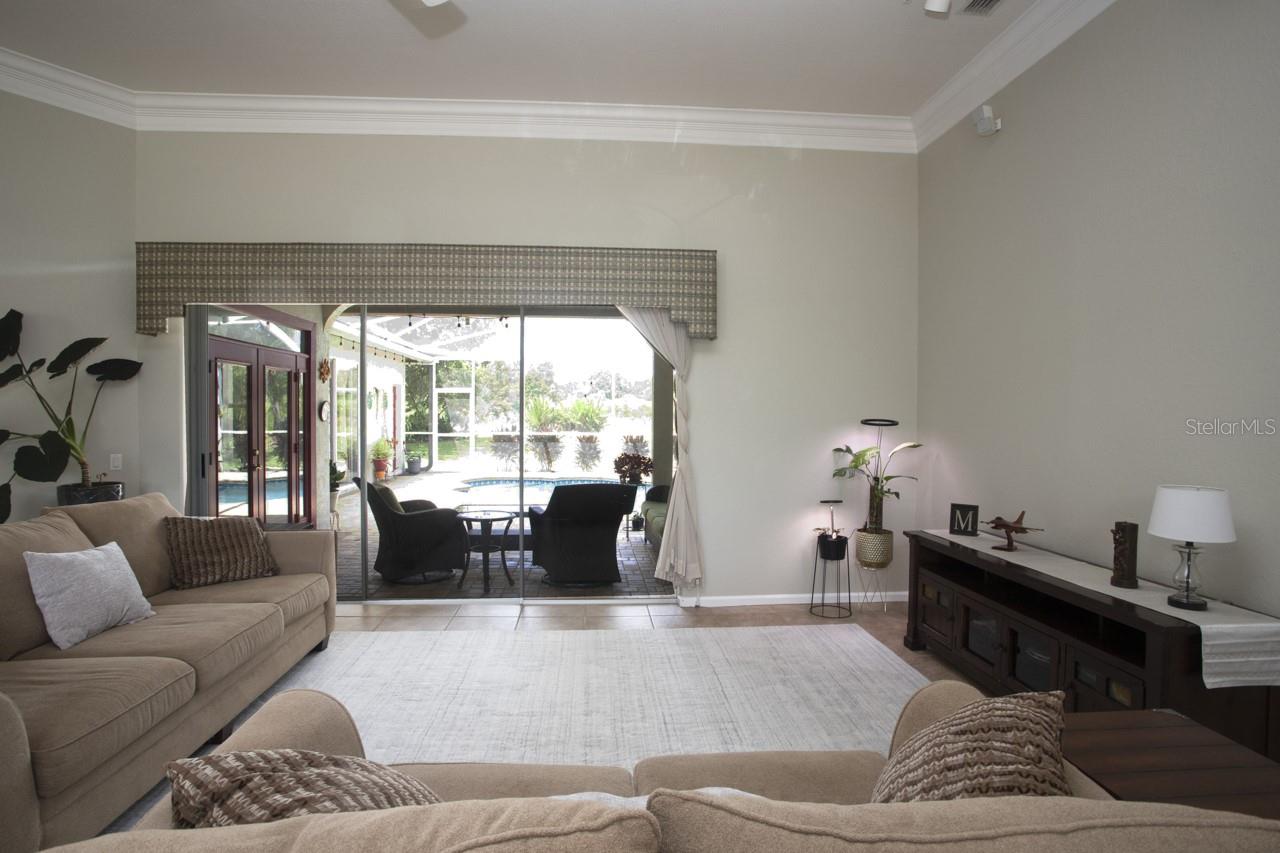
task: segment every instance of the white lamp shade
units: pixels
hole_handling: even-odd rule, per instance
[[[944,13],[949,11],[951,0],[925,0],[924,9],[929,12]]]
[[[1228,543],[1236,540],[1228,492],[1218,488],[1184,485],[1159,485],[1156,490],[1148,530],[1151,535],[1177,541],[1200,543]]]

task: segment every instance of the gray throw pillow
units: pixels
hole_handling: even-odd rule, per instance
[[[61,649],[65,649],[116,626],[133,623],[154,615],[124,554],[114,541],[96,548],[75,552],[53,553],[23,552],[33,593],[51,640]]]

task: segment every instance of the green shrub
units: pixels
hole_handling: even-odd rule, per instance
[[[576,462],[581,470],[589,471],[595,468],[600,461],[601,453],[598,437],[594,435],[579,435],[577,439],[577,447],[575,453]]]

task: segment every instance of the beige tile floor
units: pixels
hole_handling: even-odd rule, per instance
[[[606,629],[615,630],[646,630],[674,628],[791,625],[824,625],[856,623],[931,680],[965,680],[963,676],[927,652],[912,652],[902,645],[906,622],[906,604],[889,604],[887,612],[869,606],[845,620],[824,619],[810,615],[807,605],[776,605],[716,608],[682,608],[675,604],[430,604],[376,604],[338,603],[336,630],[345,631],[513,630],[518,631]]]

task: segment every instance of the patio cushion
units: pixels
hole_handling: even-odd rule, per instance
[[[37,790],[41,798],[54,796],[127,747],[191,699],[195,694],[196,676],[191,667],[179,660],[157,657],[122,657],[105,659],[86,659],[10,661],[0,663],[0,691],[12,699],[24,718]]]
[[[42,614],[35,601],[23,552],[55,553],[81,551],[94,545],[66,514],[53,513],[34,520],[0,525],[0,660],[6,660],[49,641]]]
[[[230,582],[184,590],[170,589],[150,598],[152,605],[265,603],[277,605],[282,611],[285,625],[291,624],[325,605],[329,595],[329,586],[324,574],[306,574],[283,575]]]
[[[155,606],[156,615],[144,621],[111,629],[66,650],[60,650],[50,643],[22,654],[21,660],[55,660],[71,658],[98,658],[160,656],[180,659],[195,669],[198,690],[205,690],[236,670],[283,635],[284,623],[281,609],[272,604],[248,603],[244,604],[191,604]]]
[[[114,541],[118,543],[138,579],[143,595],[150,596],[170,588],[171,563],[168,555],[163,524],[163,518],[181,515],[162,493],[150,493],[120,501],[60,507],[56,510],[45,508],[45,513],[58,512],[68,514],[95,547]]]

